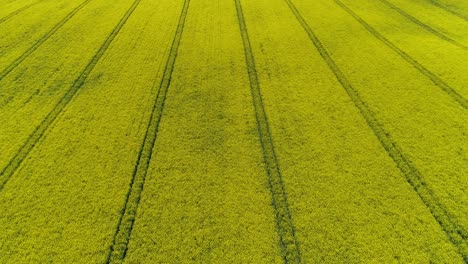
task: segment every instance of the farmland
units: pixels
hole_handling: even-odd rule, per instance
[[[0,0],[0,263],[467,263],[468,255],[468,3],[462,0],[171,0]]]

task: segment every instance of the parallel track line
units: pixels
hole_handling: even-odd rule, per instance
[[[21,8],[0,19],[0,24],[4,23],[5,22],[15,16],[26,10],[35,5],[43,1],[44,0],[41,0],[34,2]]]
[[[190,0],[185,0],[179,19],[178,24],[167,61],[164,69],[163,76],[159,85],[158,93],[151,114],[144,138],[139,151],[136,164],[133,172],[131,182],[126,197],[125,203],[122,209],[115,233],[107,256],[106,263],[122,263],[126,256],[130,239],[134,224],[149,166],[152,156],[152,152],[156,142],[159,126],[162,116],[167,95],[171,82],[172,74],[176,60],[181,39],[188,11]]]
[[[135,0],[131,7],[127,11],[96,53],[88,63],[79,76],[68,90],[55,106],[53,109],[29,137],[25,143],[18,151],[5,168],[0,173],[0,192],[4,187],[5,185],[31,151],[43,136],[50,126],[68,104],[72,100],[79,90],[84,84],[88,76],[102,57],[130,16],[139,4],[141,0]]]
[[[408,158],[404,154],[396,143],[378,121],[373,113],[362,99],[357,91],[351,84],[321,42],[294,5],[290,0],[285,0],[293,13],[311,40],[321,56],[349,96],[352,101],[363,117],[388,154],[394,161],[399,169],[404,174],[407,181],[413,188],[423,202],[428,208],[433,216],[440,225],[447,235],[450,241],[454,244],[466,261],[468,258],[467,232],[459,225],[451,219],[445,209],[437,200],[420,173]]]
[[[409,63],[421,73],[428,78],[437,86],[445,92],[464,108],[467,109],[468,107],[468,101],[454,89],[417,61],[395,45],[371,26],[355,13],[346,6],[339,0],[335,0],[336,3],[362,25],[366,30],[383,43],[390,48],[395,52],[402,58]]]
[[[400,8],[391,3],[386,0],[379,0],[412,22],[423,28],[441,39],[446,41],[456,46],[466,50],[468,49],[466,46],[449,37],[442,33],[436,30],[430,26],[424,23],[413,16],[409,14]]]
[[[437,2],[438,1],[432,0],[427,0],[430,2],[434,5],[462,19],[466,21],[468,21],[468,17],[458,12],[451,9],[450,9],[444,5]]]
[[[260,89],[260,84],[258,79],[254,57],[240,0],[235,0],[238,21],[242,38],[246,63],[249,79],[252,98],[257,125],[259,139],[261,144],[272,199],[272,203],[275,214],[276,226],[279,237],[282,256],[285,263],[301,263],[301,255],[298,241],[295,234],[295,228],[287,200],[287,195],[282,178],[282,175],[277,158],[273,141],[268,122],[267,114],[266,114]]]
[[[78,6],[65,17],[48,32],[39,39],[29,48],[20,56],[17,58],[8,66],[2,71],[0,73],[0,82],[4,78],[21,63],[30,55],[36,50],[48,39],[56,32],[67,22],[78,12],[93,0],[86,0]],[[1,90],[1,85],[0,88]]]

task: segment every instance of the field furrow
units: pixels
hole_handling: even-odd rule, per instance
[[[279,239],[275,229],[275,217],[260,145],[239,27],[237,19],[235,1],[229,0],[216,2],[201,0],[191,0],[187,18],[158,131],[158,138],[155,144],[126,256],[125,263],[282,263]]]
[[[324,46],[291,2],[275,3],[268,1],[246,2],[245,7],[247,26],[255,37],[252,41],[267,113],[271,122],[271,128],[283,174],[286,189],[304,262],[348,263],[406,261],[417,258],[422,261],[435,260],[434,255],[438,255],[440,261],[463,261],[456,247],[451,244],[441,227],[410,184],[406,183],[405,174],[413,179],[418,177],[414,171],[407,173],[405,166],[415,168],[407,160],[402,162],[401,151],[393,145],[394,140],[383,132],[373,115],[357,94]],[[306,4],[301,2],[301,6],[306,6],[323,16],[336,11],[322,3]],[[419,225],[402,233],[409,218],[419,219]],[[330,31],[330,26],[317,23],[322,31]],[[423,255],[417,248],[429,248]],[[323,21],[327,19],[315,17],[312,21]],[[341,38],[334,31],[334,41]],[[300,38],[294,27],[305,36]],[[277,7],[269,12],[267,6]],[[330,17],[330,21],[337,21],[337,17]],[[369,155],[373,157],[372,162],[365,157]],[[431,233],[431,242],[425,241]],[[294,47],[290,42],[294,35]],[[372,129],[379,131],[377,137]],[[283,21],[274,24],[268,21]],[[345,49],[350,47],[339,43]],[[379,235],[372,231],[375,227]],[[379,219],[378,223],[370,219]],[[290,9],[288,15],[284,10]],[[428,246],[438,244],[438,247]]]
[[[131,180],[140,145],[143,140],[157,91],[153,84],[161,81],[164,66],[182,2],[164,2],[142,1],[136,9],[136,0],[130,10],[127,2],[125,15],[113,32],[114,40],[100,60],[88,74],[86,81],[41,140],[44,144],[36,145],[28,158],[0,194],[2,214],[0,218],[0,240],[4,241],[0,247],[0,251],[10,253],[1,255],[0,262],[5,263],[43,262],[92,263],[104,263],[107,257]],[[31,212],[26,208],[35,208]]]

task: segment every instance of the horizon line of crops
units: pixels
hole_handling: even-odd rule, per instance
[[[468,21],[468,17],[454,10],[450,9],[446,6],[442,4],[441,4],[435,0],[429,0],[429,2],[438,7],[466,21]]]
[[[39,0],[30,4],[20,8],[6,16],[0,19],[0,24],[4,23],[5,22],[15,16],[26,10],[31,7],[43,1],[44,0]]]
[[[381,34],[374,28],[366,22],[349,8],[340,1],[339,0],[335,0],[336,3],[356,20],[369,32],[375,37],[395,52],[402,58],[409,63],[421,73],[425,76],[429,78],[434,84],[440,88],[461,105],[464,109],[468,109],[468,100],[458,93],[455,89],[450,86],[421,64],[415,59],[399,48],[389,40]]]
[[[295,228],[287,200],[287,195],[282,178],[282,175],[277,158],[273,141],[268,122],[268,119],[264,107],[263,100],[261,95],[260,86],[257,75],[255,62],[242,9],[240,0],[235,0],[238,21],[242,38],[246,63],[249,79],[250,87],[257,125],[258,135],[261,145],[272,199],[272,203],[275,213],[277,232],[279,236],[282,256],[285,263],[301,263],[301,254],[298,241],[295,234]]]
[[[0,72],[0,82],[4,78],[30,55],[36,50],[55,33],[67,22],[77,13],[89,3],[93,0],[85,0],[60,21],[48,32],[40,38],[29,48],[20,56],[16,59],[8,66]]]
[[[145,136],[139,150],[137,161],[134,168],[129,188],[127,192],[126,199],[123,207],[120,216],[106,260],[106,263],[121,263],[125,259],[138,208],[145,182],[148,169],[152,156],[153,149],[155,145],[159,128],[168,91],[171,83],[171,79],[181,40],[189,6],[190,0],[184,0],[184,4],[180,15],[176,31],[171,46],[157,94],[155,102],[152,109],[150,118],[146,129]]]
[[[468,261],[468,246],[466,242],[468,238],[467,232],[453,220],[448,215],[446,211],[433,195],[417,168],[413,166],[411,162],[400,149],[396,143],[385,130],[360,96],[358,92],[351,84],[327,51],[324,46],[294,5],[290,0],[285,0],[291,10],[313,43],[319,53],[342,86],[345,90],[356,107],[378,139],[381,144],[388,154],[394,161],[401,172],[405,175],[407,182],[411,185],[422,201],[429,209],[433,216],[442,228],[452,243],[458,250],[465,261]],[[335,0],[338,4],[340,0]]]
[[[429,32],[435,35],[441,39],[446,41],[456,46],[466,50],[468,47],[447,36],[435,29],[419,20],[413,16],[391,3],[386,0],[378,0],[380,1],[388,6],[392,9],[396,11],[403,16],[412,22],[423,28]]]
[[[141,0],[135,0],[131,7],[127,11],[100,47],[99,49],[91,59],[81,73],[62,97],[52,110],[28,138],[21,148],[17,152],[4,169],[0,173],[0,191],[2,191],[5,185],[17,169],[43,136],[50,126],[68,104],[74,97],[78,91],[85,82],[90,73],[101,58],[135,9]],[[82,5],[90,1],[92,0],[86,0]]]

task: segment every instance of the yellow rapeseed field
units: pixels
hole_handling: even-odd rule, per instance
[[[0,263],[378,263],[468,263],[468,2],[461,0],[130,0],[0,0]]]

